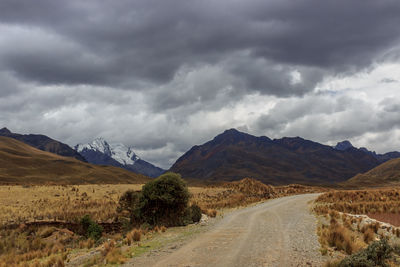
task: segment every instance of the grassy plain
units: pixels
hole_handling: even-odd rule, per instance
[[[0,186],[0,225],[18,224],[37,221],[57,221],[76,222],[86,214],[90,215],[92,219],[98,222],[107,222],[112,221],[115,217],[118,200],[123,193],[128,190],[141,190],[142,184],[109,184],[101,185],[92,184],[88,185],[23,186]],[[199,187],[189,187],[189,190],[192,195],[191,202],[197,204],[205,211],[226,208],[230,208],[242,206],[267,199],[291,194],[313,192],[321,190],[320,188],[314,188],[294,185],[290,186],[272,187],[251,179],[245,179],[239,182],[227,183],[219,186]]]
[[[102,262],[107,264],[120,263],[135,255],[146,248],[142,246],[143,242],[151,245],[153,236],[166,231],[165,227],[134,229],[117,232],[105,232],[100,240],[95,242],[82,236],[70,229],[49,225],[53,221],[62,222],[77,223],[86,213],[97,223],[112,222],[117,216],[116,210],[120,196],[127,190],[141,190],[142,184],[90,184],[88,185],[64,185],[0,186],[0,266],[63,266],[69,260],[73,261],[76,259],[90,265]],[[191,202],[199,205],[206,214],[213,217],[225,209],[248,205],[252,203],[286,195],[319,191],[321,188],[312,188],[295,185],[279,187],[271,187],[251,179],[245,179],[238,182],[222,184],[217,186],[197,187],[188,187],[191,194]],[[45,224],[40,226],[30,227],[32,222]],[[88,252],[97,251],[93,255]],[[94,256],[86,258],[88,254]]]

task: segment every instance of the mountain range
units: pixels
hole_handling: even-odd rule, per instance
[[[0,136],[12,138],[34,147],[43,151],[45,151],[68,157],[72,157],[84,162],[86,162],[86,159],[84,157],[69,146],[68,145],[53,139],[47,136],[39,134],[20,134],[11,132],[8,128],[2,128],[0,131]]]
[[[233,181],[251,177],[268,184],[277,185],[294,183],[303,184],[326,184],[339,183],[353,187],[357,184],[373,185],[400,182],[400,153],[396,151],[383,154],[378,154],[365,148],[356,148],[348,141],[343,141],[332,147],[298,137],[286,137],[279,139],[271,139],[265,136],[257,137],[234,129],[230,129],[217,136],[212,140],[200,145],[194,146],[177,160],[169,170],[179,173],[186,179],[190,181],[209,182],[218,181]],[[0,131],[1,144],[0,149],[0,182],[7,183],[39,179],[38,181],[76,183],[97,182],[110,182],[107,175],[116,174],[115,182],[128,182],[148,177],[157,177],[165,171],[139,158],[132,148],[119,143],[111,144],[99,137],[90,143],[76,145],[74,149],[65,144],[44,135],[34,134],[20,134],[14,133],[3,127]],[[141,173],[146,176],[134,176]]]
[[[101,165],[108,165],[123,168],[133,172],[142,174],[151,177],[157,177],[162,174],[165,170],[155,166],[154,165],[139,158],[134,152],[132,147],[128,147],[120,143],[110,144],[102,138],[96,138],[93,142],[85,144],[79,144],[75,146],[75,150],[80,154],[90,163]]]
[[[201,145],[193,147],[176,161],[169,170],[179,173],[184,177],[214,181],[232,181],[241,179],[245,177],[252,177],[265,183],[274,185],[295,183],[308,184],[328,184],[344,181],[356,175],[371,170],[382,162],[371,152],[349,146],[345,143],[332,147],[298,137],[287,137],[272,140],[264,136],[258,137],[232,129],[217,136],[212,140]],[[393,156],[398,156],[396,152]]]
[[[12,138],[6,137],[0,137],[0,183],[4,184],[73,184],[100,183],[144,183],[150,180],[148,177],[119,168],[110,166],[100,166],[83,162],[72,157],[66,157],[37,149],[31,146]]]
[[[134,152],[132,147],[127,147],[124,145],[119,143],[111,145],[101,138],[95,139],[92,143],[75,145],[75,150],[68,145],[41,134],[20,134],[11,132],[8,128],[2,128],[0,131],[0,136],[12,138],[22,142],[38,149],[56,154],[61,156],[72,157],[84,162],[87,162],[98,165],[106,165],[123,168],[132,172],[145,175],[151,177],[157,177],[166,171],[154,165],[139,158]]]

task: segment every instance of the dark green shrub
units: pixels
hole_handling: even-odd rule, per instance
[[[202,213],[201,209],[198,205],[194,204],[189,208],[191,209],[191,213],[192,221],[195,222],[199,222],[201,219]]]
[[[89,215],[85,215],[80,221],[81,226],[82,230],[82,234],[86,236],[87,238],[91,238],[95,240],[97,240],[101,237],[103,230],[103,228],[92,220]]]
[[[81,228],[81,234],[87,235],[86,234],[87,232],[89,227],[93,222],[90,217],[89,215],[85,215],[81,218],[80,222]]]
[[[130,190],[128,190],[120,197],[118,205],[117,210],[118,213],[122,213],[126,211],[128,214],[130,221],[131,225],[134,221],[139,221],[140,211],[140,203],[141,193],[136,191]]]
[[[175,225],[180,223],[187,207],[190,195],[186,184],[179,174],[169,172],[144,185],[140,199],[140,215],[144,221],[152,225]]]
[[[188,203],[190,195],[185,181],[177,174],[170,172],[162,175],[144,185],[141,192],[137,192],[130,190],[126,192],[120,197],[117,211],[121,216],[130,217],[130,223],[138,225],[142,224],[171,226],[176,225],[180,225],[199,221],[201,217],[201,210],[196,204],[188,209]]]
[[[202,215],[202,213],[200,207],[195,204],[193,204],[185,210],[185,211],[180,224],[182,225],[186,225],[201,221],[200,220]]]
[[[392,250],[386,239],[382,239],[382,240],[371,243],[367,248],[361,251],[346,258],[339,263],[339,267],[371,267],[380,266],[384,267],[389,266],[385,262],[386,259],[390,258],[390,254]]]

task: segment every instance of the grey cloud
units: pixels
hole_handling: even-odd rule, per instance
[[[130,84],[129,80],[142,79],[158,83],[163,83],[172,79],[177,71],[184,65],[209,64],[217,64],[233,53],[246,50],[250,52],[249,60],[267,60],[273,64],[274,62],[334,70],[338,72],[368,66],[381,51],[395,45],[400,32],[398,27],[400,20],[399,16],[400,4],[395,1],[378,2],[373,0],[349,2],[342,0],[331,3],[316,1],[251,1],[197,1],[185,2],[177,1],[120,1],[116,2],[80,1],[66,1],[62,2],[46,1],[29,2],[21,1],[2,1],[0,16],[2,22],[8,24],[26,25],[39,27],[51,34],[57,34],[80,46],[76,59],[62,53],[48,59],[33,58],[28,54],[27,62],[19,63],[26,52],[8,57],[9,68],[22,76],[37,79],[47,75],[43,72],[38,72],[37,69],[48,70],[53,78],[38,80],[45,83],[101,83]],[[278,92],[282,81],[266,81],[261,79],[263,71],[245,75],[246,84],[260,90],[271,83]],[[103,65],[97,62],[88,63],[79,56],[87,54],[108,59]],[[50,52],[55,48],[45,43]],[[31,65],[29,58],[36,63]],[[240,71],[234,74],[241,76]]]
[[[382,83],[398,83],[398,81],[394,79],[390,78],[385,78],[380,81]]]
[[[252,133],[280,137],[284,135],[299,135],[322,142],[335,141],[341,138],[367,140],[363,133],[379,134],[396,131],[400,122],[396,116],[398,102],[389,99],[376,106],[365,100],[340,94],[336,90],[313,92],[324,79],[350,74],[371,67],[371,63],[384,61],[399,62],[400,4],[397,0],[382,1],[370,0],[361,1],[251,0],[137,1],[133,0],[107,1],[2,0],[0,6],[0,123],[16,131],[43,133],[73,145],[101,136],[109,140],[135,146],[145,159],[149,159],[165,167],[193,145],[207,141],[226,128],[239,127]],[[275,107],[257,119],[251,114],[242,119],[250,104],[245,101],[252,95],[254,103],[261,106],[275,103]],[[390,80],[382,79],[382,87]],[[241,116],[234,114],[239,109]]]
[[[347,139],[359,139],[367,133],[371,134],[375,133],[380,135],[400,128],[400,119],[398,115],[399,102],[392,99],[387,99],[383,101],[377,106],[363,100],[345,96],[338,96],[334,98],[321,95],[311,95],[300,99],[285,99],[277,102],[274,108],[270,110],[267,114],[262,115],[252,124],[251,128],[260,134],[270,135],[271,137],[292,136],[301,136],[305,138],[322,142],[335,142]],[[363,145],[368,147],[368,143]]]

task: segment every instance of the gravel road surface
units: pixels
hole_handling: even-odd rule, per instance
[[[156,266],[160,267],[171,266],[248,266],[321,266],[324,260],[319,251],[319,245],[316,233],[317,222],[315,216],[310,213],[309,202],[319,194],[305,194],[274,199],[254,206],[230,212],[204,233],[200,234],[174,251],[156,256],[133,260],[125,266]]]

